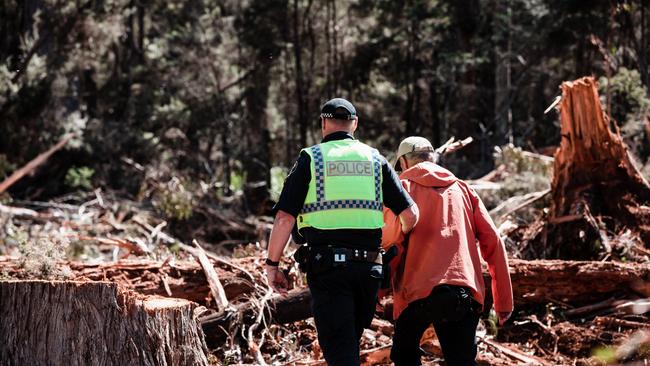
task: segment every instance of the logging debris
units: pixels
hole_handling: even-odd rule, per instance
[[[4,238],[0,249],[6,256],[0,258],[0,276],[1,280],[41,278],[88,282],[107,281],[144,296],[162,296],[188,300],[203,307],[198,316],[212,363],[265,363],[314,365],[323,363],[309,306],[309,292],[301,289],[305,279],[288,260],[283,264],[291,269],[289,276],[296,289],[286,298],[270,295],[263,283],[262,251],[259,244],[239,245],[233,249],[205,242],[204,252],[222,284],[229,306],[225,311],[216,304],[203,268],[198,262],[197,248],[173,236],[166,221],[157,218],[156,214],[136,203],[117,199],[111,192],[90,192],[74,199],[35,203],[28,202],[5,204],[19,211],[0,212],[0,228]],[[648,323],[647,315],[615,310],[616,305],[642,301],[650,296],[647,263],[544,261],[520,261],[513,259],[511,263],[517,310],[512,321],[498,330],[489,316],[482,320],[482,329],[479,333],[479,361],[484,364],[505,365],[522,364],[522,358],[541,359],[548,364],[593,363],[595,350],[617,348]],[[390,322],[380,317],[391,314],[389,297],[370,330],[366,330],[362,338],[362,354],[365,364],[387,363],[393,329]],[[442,360],[435,333],[431,330],[423,340],[423,348],[428,350],[425,363],[435,365]],[[50,259],[32,255],[49,242],[65,242],[64,255]],[[609,299],[620,302],[595,310],[576,314],[571,312]],[[19,258],[28,252],[33,261],[28,272]],[[642,359],[645,348],[639,346],[628,359]],[[20,209],[32,210],[34,214],[22,215]],[[36,244],[31,250],[24,249],[31,242]],[[508,247],[511,257],[516,247]]]
[[[610,262],[528,261],[513,260],[511,264],[516,306],[519,310],[513,322],[500,329],[496,336],[481,333],[479,344],[482,350],[481,357],[491,364],[514,365],[523,362],[522,358],[541,358],[549,364],[575,359],[590,359],[592,349],[614,345],[637,330],[644,329],[647,323],[647,299],[637,292],[635,283],[650,278],[650,264],[639,265]],[[171,296],[190,300],[208,307],[197,317],[205,336],[206,345],[221,359],[228,357],[240,357],[238,362],[246,361],[260,363],[260,356],[268,362],[288,362],[293,359],[320,361],[313,322],[310,318],[309,291],[295,288],[287,297],[271,296],[268,290],[248,281],[248,275],[254,276],[257,284],[261,283],[261,252],[256,252],[257,258],[245,257],[232,259],[232,263],[228,264],[210,259],[224,286],[225,294],[233,308],[222,310],[210,300],[210,287],[200,264],[195,261],[177,260],[156,261],[141,259],[122,260],[116,263],[90,264],[64,261],[58,264],[70,268],[69,281],[109,281],[129,290],[148,296]],[[365,358],[370,363],[383,359],[390,344],[393,328],[389,321],[376,318],[362,339]],[[6,278],[22,278],[26,275],[17,261],[3,256],[0,260],[0,271]],[[434,337],[429,333],[423,341],[431,354],[428,359],[434,363],[441,358]],[[595,330],[583,340],[578,336],[584,327]],[[611,335],[611,343],[597,334],[599,328]],[[228,355],[227,350],[239,349],[238,356]],[[596,304],[588,311],[584,310],[590,301]],[[600,275],[598,286],[589,286]],[[614,296],[618,300],[601,302]],[[247,268],[247,274],[235,268]],[[487,318],[486,327],[494,327]],[[643,307],[633,312],[634,305]],[[386,316],[392,311],[383,311]]]
[[[273,219],[266,217],[245,217],[202,199],[194,209],[195,215],[180,228],[178,221],[163,219],[150,204],[125,199],[114,192],[97,191],[77,193],[47,202],[3,201],[0,205],[0,287],[22,282],[27,291],[36,277],[65,288],[70,284],[113,284],[145,301],[169,297],[192,303],[193,318],[204,335],[206,352],[209,364],[273,364],[324,365],[309,307],[309,292],[304,289],[305,280],[292,262],[285,260],[293,290],[287,297],[274,296],[263,283],[262,249]],[[511,263],[516,310],[512,320],[498,328],[493,315],[485,313],[478,329],[479,364],[496,365],[537,364],[541,365],[572,364],[586,365],[642,360],[648,357],[648,317],[650,290],[650,251],[643,242],[650,208],[643,194],[622,198],[625,221],[640,217],[639,225],[616,225],[614,216],[593,205],[595,190],[584,196],[582,188],[563,197],[567,203],[575,197],[568,210],[558,210],[557,192],[576,185],[559,182],[557,171],[566,171],[568,158],[567,147],[563,145],[555,157],[507,145],[497,151],[497,169],[480,179],[470,182],[484,199],[505,237]],[[361,340],[363,365],[388,363],[393,328],[390,319],[391,297],[387,297]],[[581,226],[586,235],[564,236],[562,244],[570,248],[594,239],[599,245],[596,261],[530,260],[538,258],[571,257],[553,252],[554,243],[548,227]],[[422,338],[422,348],[426,351],[425,364],[436,365],[443,360],[434,330],[430,328]],[[455,142],[451,139],[438,153],[443,154],[467,146],[471,139]],[[626,175],[634,175],[617,146],[611,148],[624,163]],[[632,193],[643,192],[643,182],[634,177]],[[563,96],[561,110],[578,99]],[[616,131],[611,133],[608,144],[617,143]],[[590,166],[597,171],[604,162],[599,161]],[[575,83],[581,87],[590,85],[588,80]],[[204,245],[189,245],[193,238]],[[601,190],[618,188],[605,185]],[[536,240],[544,245],[530,245]]]

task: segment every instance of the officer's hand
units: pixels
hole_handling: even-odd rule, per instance
[[[286,277],[284,273],[278,269],[280,268],[276,266],[271,266],[267,265],[265,269],[268,284],[277,292],[284,296],[287,294],[288,286],[288,282]]]
[[[498,312],[498,315],[499,325],[503,326],[502,325],[508,320],[512,314],[512,312]]]

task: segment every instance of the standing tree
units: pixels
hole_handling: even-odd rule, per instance
[[[253,0],[243,12],[242,17],[238,21],[239,36],[253,65],[252,76],[245,81],[244,101],[246,108],[244,118],[245,142],[247,151],[243,160],[246,179],[245,193],[250,209],[254,209],[259,213],[265,212],[268,208],[265,204],[269,199],[271,162],[269,153],[270,135],[267,117],[267,106],[269,98],[269,90],[272,79],[272,69],[282,50],[282,41],[285,37],[286,30],[287,0]]]

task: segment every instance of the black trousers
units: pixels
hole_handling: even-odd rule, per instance
[[[432,321],[429,309],[430,304],[424,299],[411,303],[400,315],[395,324],[395,330],[391,352],[391,358],[396,366],[413,365],[421,365],[421,357],[423,353],[419,346],[420,340],[425,330],[432,324],[438,337],[446,364],[450,366],[475,366],[476,362],[477,349],[475,337],[479,318],[478,312],[469,310],[457,321]]]
[[[347,365],[356,366],[360,365],[360,356],[359,341],[364,329],[370,325],[374,314],[376,301],[381,279],[381,266],[372,263],[358,262],[348,262],[345,267],[334,268],[326,272],[315,275],[308,275],[308,282],[312,298],[312,309],[317,330],[319,343],[326,361],[331,366]]]

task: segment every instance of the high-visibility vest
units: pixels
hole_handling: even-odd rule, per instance
[[[377,229],[383,227],[383,207],[381,158],[378,151],[356,140],[347,139],[327,142],[303,149],[311,158],[311,178],[307,195],[301,212],[297,219],[298,228],[312,227],[320,229]]]

